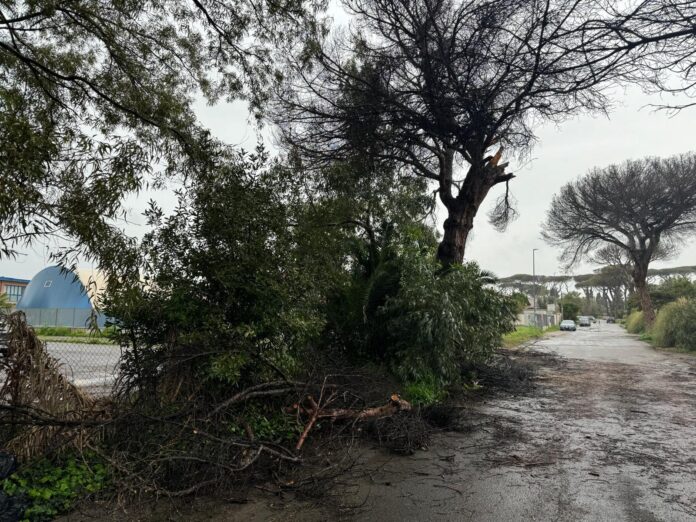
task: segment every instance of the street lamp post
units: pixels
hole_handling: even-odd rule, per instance
[[[535,269],[535,254],[538,249],[534,248],[532,252],[533,262],[533,302],[534,324],[536,326],[538,326],[537,315],[537,285]]]

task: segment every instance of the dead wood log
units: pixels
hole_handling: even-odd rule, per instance
[[[319,418],[329,418],[337,420],[342,419],[354,419],[361,420],[369,418],[376,418],[390,416],[402,411],[409,411],[413,408],[410,403],[400,398],[397,394],[393,394],[388,403],[382,406],[362,409],[358,410],[349,408],[343,409],[338,409],[326,410],[319,413]]]

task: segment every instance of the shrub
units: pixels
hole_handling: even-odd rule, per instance
[[[501,343],[501,335],[513,330],[515,303],[495,290],[486,286],[487,279],[476,264],[472,263],[462,266],[456,266],[443,273],[440,266],[433,258],[419,254],[406,253],[401,269],[400,287],[397,294],[390,297],[377,313],[378,323],[384,336],[386,359],[394,374],[405,383],[429,382],[434,379],[443,386],[459,381],[462,365],[472,361],[486,360]]]
[[[645,325],[643,313],[642,311],[633,311],[626,319],[626,328],[629,333],[635,334],[639,334],[645,332]]]
[[[674,336],[674,321],[676,309],[680,306],[678,302],[672,302],[661,307],[656,317],[651,334],[656,346],[663,347],[674,347],[676,340]]]
[[[692,351],[696,351],[696,300],[683,298],[671,303],[667,304],[660,309],[652,332],[651,333],[656,345],[662,347],[675,347],[686,350]]]
[[[151,208],[147,215],[153,230],[142,239],[144,285],[139,280],[125,281],[104,297],[105,312],[114,321],[116,340],[126,348],[122,370],[123,394],[137,389],[141,399],[156,402],[163,397],[153,389],[177,382],[172,389],[178,397],[197,396],[210,403],[239,389],[265,381],[294,376],[311,344],[321,333],[324,321],[321,311],[323,283],[332,269],[324,267],[321,252],[309,247],[306,229],[299,226],[299,216],[287,202],[278,187],[286,174],[278,165],[266,166],[261,157],[241,156],[224,168],[199,173],[188,188],[179,194],[179,205],[172,214],[165,217],[159,208]],[[287,227],[288,221],[296,222],[298,226]]]

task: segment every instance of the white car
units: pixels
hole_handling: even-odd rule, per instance
[[[558,328],[562,331],[576,331],[576,325],[574,321],[570,320],[562,320]]]

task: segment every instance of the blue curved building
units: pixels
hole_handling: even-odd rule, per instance
[[[35,326],[61,326],[75,328],[88,328],[92,317],[96,317],[98,326],[103,327],[105,320],[103,315],[95,313],[92,298],[95,292],[96,279],[55,266],[50,266],[37,273],[30,281],[17,305],[17,309],[24,312],[30,325]]]

